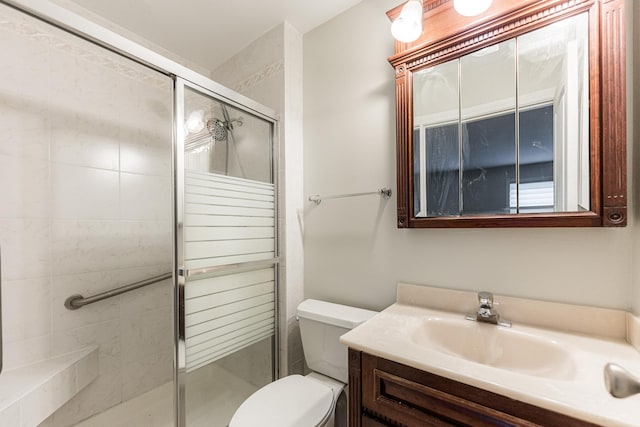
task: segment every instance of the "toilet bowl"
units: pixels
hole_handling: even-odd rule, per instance
[[[312,372],[306,376],[290,375],[262,387],[240,405],[230,422],[228,427],[333,427],[346,426],[346,410],[336,411],[336,407],[344,407],[345,391],[348,375],[347,348],[338,341],[340,336],[356,326],[372,317],[377,312],[315,300],[305,300],[298,307],[298,316],[305,359]]]
[[[339,396],[345,385],[328,377],[324,377],[314,373],[305,376],[291,375],[266,385],[250,396],[235,413],[228,427],[262,426],[297,427],[333,426],[334,410]]]

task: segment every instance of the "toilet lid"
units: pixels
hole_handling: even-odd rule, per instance
[[[317,426],[332,408],[333,398],[333,393],[331,388],[317,381],[312,380],[299,375],[290,375],[267,385],[257,391],[244,401],[235,413],[228,427],[286,427]]]

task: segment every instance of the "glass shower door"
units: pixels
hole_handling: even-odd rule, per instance
[[[178,412],[178,426],[227,426],[237,407],[252,393],[275,378],[276,357],[277,265],[278,259],[274,135],[275,121],[262,117],[238,105],[227,104],[217,99],[214,94],[191,87],[178,79],[176,95],[177,148],[176,155],[176,264],[178,268]]]

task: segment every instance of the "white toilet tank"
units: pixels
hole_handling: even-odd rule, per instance
[[[340,336],[377,314],[373,311],[337,304],[317,300],[309,299],[302,302],[298,307],[297,311],[304,353],[307,364],[311,370],[333,378],[344,383],[348,383],[348,348],[339,342]]]

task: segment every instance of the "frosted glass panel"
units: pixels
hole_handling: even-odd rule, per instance
[[[271,262],[277,257],[276,200],[277,191],[273,178],[273,158],[272,123],[189,88],[185,88],[183,133],[184,139],[184,161],[182,241],[183,268],[200,272],[185,279],[183,315],[186,377],[185,390],[186,424],[190,426],[226,426],[238,406],[251,394],[274,379],[274,357],[276,322],[276,268]],[[219,401],[224,403],[208,405],[206,401]]]
[[[197,221],[192,225],[187,219],[184,225],[184,246],[185,266],[190,269],[206,268],[271,259],[275,257],[275,208],[274,185],[211,173],[196,172],[187,170],[185,174],[185,212]],[[275,333],[275,272],[273,268],[206,278],[196,276],[188,281],[185,291],[185,309],[187,373],[231,354]],[[222,223],[198,221],[201,217],[210,218],[224,218],[226,222]]]

